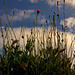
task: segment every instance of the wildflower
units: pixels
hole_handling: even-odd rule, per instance
[[[37,9],[37,14],[41,13],[40,12],[40,9]]]

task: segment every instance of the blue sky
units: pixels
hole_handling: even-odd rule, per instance
[[[38,16],[38,26],[41,26],[42,23],[45,27],[46,25],[45,21],[48,20],[49,20],[49,15],[51,15],[51,20],[53,20],[53,15],[55,11],[57,15],[57,1],[59,1],[60,16],[60,23],[62,26],[63,22],[63,18],[64,20],[63,13],[63,0],[5,0],[6,2],[7,11],[8,11],[9,20],[11,20],[11,19],[13,12],[14,11],[15,11],[14,20],[13,18],[12,27],[14,28],[21,27],[22,23],[22,20],[24,12],[25,11],[26,13],[24,21],[24,27],[29,28],[33,26],[33,23],[36,19],[37,12],[36,14],[37,9],[40,9],[40,14]],[[65,13],[66,17],[65,15],[65,20],[67,27],[67,31],[71,32],[71,33],[75,34],[75,0],[65,0]],[[6,22],[8,24],[6,16],[6,13],[4,5],[4,0],[0,0],[0,18],[1,16],[3,26],[6,26]]]

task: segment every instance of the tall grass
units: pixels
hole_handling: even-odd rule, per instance
[[[46,22],[47,28],[44,28],[43,24],[41,24],[42,31],[39,30],[37,21],[38,19],[39,13],[36,17],[36,19],[34,23],[33,24],[33,28],[32,26],[30,36],[26,35],[25,30],[23,26],[24,19],[25,15],[25,11],[24,14],[22,22],[22,25],[19,37],[18,39],[11,25],[12,23],[15,12],[13,12],[13,15],[11,21],[9,21],[9,19],[6,6],[5,2],[4,0],[5,10],[6,8],[6,13],[9,25],[7,24],[6,23],[7,27],[7,28],[2,29],[2,25],[0,22],[1,28],[1,30],[3,42],[3,55],[0,55],[0,75],[18,75],[16,74],[23,75],[74,75],[75,73],[75,64],[72,65],[72,63],[75,57],[75,54],[73,57],[72,54],[73,56],[72,48],[73,50],[72,46],[74,43],[72,42],[75,42],[75,36],[74,39],[72,41],[69,51],[67,51],[67,41],[66,36],[67,36],[65,31],[67,26],[63,25],[65,26],[62,25],[62,30],[65,32],[60,32],[60,21],[59,8],[58,10],[58,14],[56,15],[55,11],[53,17],[53,23],[51,20],[49,15],[49,23],[46,19]],[[54,17],[58,17],[57,24],[55,22],[56,18]],[[57,1],[57,5],[58,7],[58,3]],[[21,42],[22,40],[22,44],[21,46]],[[71,50],[71,54],[69,53]],[[48,27],[49,25],[50,27],[50,28]],[[65,15],[64,18],[65,20]],[[5,36],[4,34],[5,31]],[[64,37],[65,34],[65,39]],[[14,38],[13,36],[14,34]]]

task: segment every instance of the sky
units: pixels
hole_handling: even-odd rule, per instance
[[[21,27],[22,25],[22,20],[24,15],[24,11],[26,12],[24,20],[23,26],[27,28],[33,27],[33,23],[36,19],[37,11],[37,9],[40,9],[40,14],[38,16],[38,25],[40,28],[41,24],[43,24],[45,28],[46,24],[46,20],[49,20],[49,14],[51,17],[51,21],[53,21],[53,17],[54,11],[57,15],[58,14],[57,7],[57,1],[59,1],[59,8],[60,20],[60,24],[62,25],[64,21],[62,20],[64,20],[63,7],[63,0],[5,0],[6,2],[6,6],[8,14],[8,15],[10,22],[13,14],[13,10],[15,12],[13,20],[11,25],[12,25],[13,28]],[[65,22],[66,24],[64,25],[67,25],[66,31],[70,32],[74,34],[75,34],[75,0],[65,0]],[[2,21],[3,26],[6,26],[7,23],[9,25],[7,20],[5,8],[4,4],[4,0],[0,0],[0,17]],[[56,23],[57,21],[57,16],[56,18]]]

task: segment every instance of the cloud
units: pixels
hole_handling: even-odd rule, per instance
[[[31,32],[31,28],[24,28],[23,34],[21,32],[22,36],[21,34],[20,36],[21,28],[20,27],[18,28],[13,28],[14,33],[15,32],[17,40],[19,40],[20,48],[23,49],[25,47],[24,42],[26,45],[27,41],[27,36],[28,34],[28,38],[32,38]],[[75,46],[75,40],[74,37],[75,39],[75,35],[70,33],[66,33],[66,37],[67,45],[66,43],[67,47],[66,45],[67,49],[66,47],[67,51],[67,54],[70,54],[68,55],[70,58],[71,54],[72,51],[72,57],[73,57]],[[38,28],[39,32],[38,33],[39,34],[38,37],[40,45],[39,46],[39,47],[41,51],[41,46],[42,48],[41,43],[43,40],[43,33],[42,28]],[[15,38],[13,32],[12,33],[11,28],[9,28],[10,31],[8,33],[9,37],[8,35],[9,39],[10,46],[12,44],[12,40],[11,39],[15,40]],[[45,28],[44,37],[44,39],[45,49],[47,44],[46,38],[47,40],[47,31]],[[37,37],[36,39],[37,36],[37,28],[35,28],[35,37],[36,38],[35,41],[36,52],[38,53],[37,48]],[[1,50],[2,50],[3,42],[1,35],[2,35],[0,31],[0,50]],[[52,35],[52,45],[54,48],[54,35]],[[63,39],[65,39],[65,33],[63,36]],[[7,39],[5,39],[5,43],[7,44]],[[24,38],[24,39],[23,41],[22,35],[25,37]],[[60,40],[61,42],[62,39],[61,35],[60,38],[61,37]],[[4,35],[6,35],[5,31],[4,30]],[[61,32],[60,32],[60,35],[63,33]],[[55,36],[56,40],[57,41],[57,40],[56,36],[58,35]],[[75,62],[75,61],[73,61],[73,65]],[[33,30],[32,28],[33,34],[34,32],[34,31],[33,32],[34,28]],[[72,40],[74,40],[73,43]],[[10,32],[11,30],[11,34]],[[20,41],[19,39],[20,37]],[[71,45],[72,42],[72,46]],[[50,36],[50,35],[49,34],[49,36]],[[56,43],[57,43],[58,42],[56,42]],[[63,42],[63,44],[64,44],[64,43]],[[0,52],[3,52],[1,51]]]
[[[16,21],[17,20],[21,21],[24,15],[24,10],[25,12],[26,13],[25,16],[26,19],[31,17],[32,15],[33,12],[34,14],[34,10],[25,10],[14,9],[11,11],[15,11],[15,15],[13,20]]]
[[[20,44],[22,44],[23,38],[22,40],[22,35],[20,35],[21,30],[20,26],[19,28],[13,28],[13,30],[15,33],[17,39],[19,40],[19,36],[22,41],[20,41]],[[72,40],[75,36],[75,35],[70,33],[66,33],[67,35],[66,40],[67,38],[67,43],[69,49],[70,47],[70,45]],[[25,43],[27,39],[27,34],[29,38],[31,33],[31,28],[24,28],[23,34],[25,37]],[[9,29],[9,33],[8,31],[9,37],[10,42],[12,40],[10,39],[15,39],[14,35],[10,27]],[[43,33],[42,28],[38,28],[39,32],[39,40],[43,38],[42,35],[43,37]],[[1,40],[0,44],[0,48],[2,48],[2,42],[1,31],[0,33],[0,42]],[[45,41],[47,37],[47,32],[46,28],[44,33]],[[35,28],[35,35],[37,32],[37,28]],[[6,32],[4,30],[4,35],[6,35]],[[62,33],[63,32],[60,32],[60,36]],[[49,30],[51,29],[49,28],[48,28]],[[65,34],[64,37],[65,39]],[[33,32],[34,34],[34,31]],[[11,32],[11,33],[10,34],[10,32]],[[37,35],[36,34],[36,36],[37,36]],[[11,38],[11,36],[12,36],[12,37]],[[52,39],[53,39],[53,38],[52,37]],[[74,43],[75,45],[75,42]]]
[[[46,24],[46,18],[43,16],[39,16],[38,19],[38,23],[42,24]]]
[[[63,3],[63,0],[46,0],[46,3],[52,6],[57,5],[57,1],[59,1],[59,4],[60,8]],[[65,0],[65,4],[69,5],[73,7],[75,7],[75,0]]]
[[[60,7],[63,2],[63,0],[28,0],[32,3],[38,3],[39,1],[43,1],[52,6],[57,5],[57,1],[59,1]],[[65,0],[65,4],[67,4],[73,7],[75,7],[75,0]],[[24,0],[17,0],[21,2],[22,1]]]
[[[43,17],[40,21],[41,24],[45,24],[46,23],[46,19],[44,18]]]
[[[39,1],[37,0],[30,0],[31,3],[37,3]]]
[[[39,1],[43,1],[49,4],[50,5],[55,5],[56,1],[57,0],[30,0],[31,3],[38,3]]]
[[[69,27],[69,29],[73,32],[74,29],[75,31],[75,18],[74,17],[70,17],[66,19],[65,20],[67,27]],[[64,21],[62,19],[60,23],[63,25],[64,25]]]
[[[75,5],[75,0],[65,0],[66,4],[68,4],[74,7]]]
[[[12,16],[12,12],[14,11],[15,12],[14,16],[13,21],[21,21],[24,15],[24,11],[26,12],[25,17],[25,19],[29,18],[33,16],[34,19],[34,15],[33,14],[35,10],[24,10],[14,8],[14,9],[11,10],[10,14],[8,14],[9,20],[11,20]],[[7,22],[7,19],[6,14],[2,14],[4,15],[0,16],[2,20],[2,22]]]
[[[24,30],[23,33],[21,33],[21,28],[19,27],[19,28],[13,28],[13,30],[15,33],[17,40],[19,40],[20,48],[23,49],[25,46],[27,42],[27,35],[28,35],[28,38],[32,38],[32,35],[31,35],[31,28],[24,28]],[[74,45],[75,45],[75,39],[74,39],[75,38],[75,35],[70,33],[64,33],[64,35],[63,35],[63,39],[66,39],[67,43],[66,43],[67,46],[66,46],[67,48],[66,48],[67,49],[67,54],[70,54],[68,55],[70,57],[71,56],[71,52],[72,52],[72,54],[74,54],[74,49],[75,49],[75,46]],[[40,44],[39,44],[40,51],[42,46],[40,46],[40,45],[43,45],[41,43],[43,41],[43,31],[44,29],[41,28],[38,28],[38,39]],[[9,43],[11,45],[12,44],[12,40],[11,39],[15,40],[15,38],[14,35],[12,31],[11,28],[9,28],[8,37],[9,37]],[[35,32],[34,29],[32,29],[32,33],[35,33],[35,37],[36,39],[35,39],[35,48],[36,48],[36,51],[37,53],[39,52],[37,51],[37,28],[35,28]],[[45,44],[45,46],[44,47],[46,48],[46,45],[47,45],[47,40],[46,39],[47,39],[47,30],[45,29],[45,32],[44,32],[44,44]],[[2,46],[3,46],[3,41],[1,35],[2,35],[0,31],[0,50],[2,49]],[[54,42],[54,34],[52,35],[52,45],[54,49],[54,44],[55,44],[55,42]],[[57,47],[57,35],[55,36],[56,46]],[[62,32],[60,32],[60,42],[61,42],[62,38],[61,34],[62,34]],[[4,36],[7,35],[6,32],[4,31]],[[5,39],[5,43],[7,44],[7,39]],[[64,43],[65,41],[63,43],[63,47],[66,44]],[[24,36],[24,41],[23,39],[22,36]],[[65,38],[65,34],[66,34],[66,38]],[[50,27],[48,28],[50,30]],[[60,47],[62,47],[60,44]],[[73,61],[73,64],[75,61]],[[51,35],[49,34],[49,36]],[[73,42],[72,41],[73,40]],[[24,44],[25,43],[25,45]],[[72,56],[73,57],[73,55]],[[7,30],[8,30],[8,29]],[[10,32],[11,32],[11,33]],[[20,33],[21,33],[21,34]],[[19,39],[20,39],[20,40]],[[50,40],[49,40],[50,41]],[[61,43],[62,44],[62,43]],[[72,45],[71,45],[72,44]],[[1,52],[1,51],[0,51]]]
[[[50,5],[55,5],[56,4],[56,0],[46,0],[46,4],[47,3]]]
[[[44,17],[46,16],[39,15],[37,19],[38,24],[46,24],[46,20],[49,21],[49,20]]]
[[[39,1],[37,0],[28,0],[32,3],[37,3]],[[24,0],[18,0],[20,2]]]

